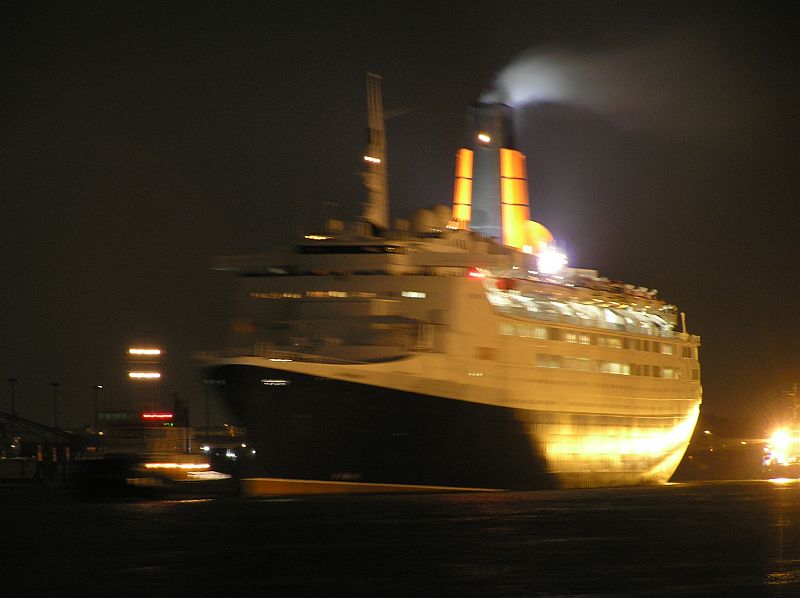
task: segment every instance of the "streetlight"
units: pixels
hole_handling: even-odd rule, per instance
[[[50,384],[53,388],[53,413],[54,429],[58,429],[58,398],[57,394],[60,383],[58,382],[51,382]]]
[[[103,387],[102,385],[96,385],[92,388],[94,388],[94,430],[96,434],[98,430],[99,404],[99,394]]]
[[[10,383],[11,391],[11,415],[16,418],[15,393],[15,387],[18,379],[14,377],[11,377],[6,380]]]

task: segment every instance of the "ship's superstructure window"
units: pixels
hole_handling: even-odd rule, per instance
[[[543,340],[558,340],[557,330],[552,329],[542,326],[531,325],[522,323],[514,323],[504,321],[500,323],[499,331],[502,336],[517,336],[521,338],[533,338]]]
[[[344,245],[314,244],[312,245],[301,245],[297,247],[297,252],[301,254],[377,254],[388,253],[401,254],[406,252],[404,247],[389,245]]]
[[[490,305],[499,313],[516,317],[538,320],[544,320],[653,336],[674,337],[673,324],[660,314],[638,309],[632,305],[618,305],[610,307],[603,307],[585,301],[571,300],[554,300],[555,292],[548,293],[537,291],[518,292],[486,287],[485,292]]]
[[[632,376],[653,377],[667,379],[680,379],[680,369],[672,367],[664,367],[647,364],[625,363],[607,361],[575,356],[544,354],[537,354],[535,363],[536,367],[547,368],[560,368],[572,370],[592,372],[599,372],[619,375]],[[693,370],[693,380],[699,380],[699,370]]]
[[[623,363],[600,361],[600,371],[607,373],[617,374],[624,375],[630,375],[630,367],[628,363]]]
[[[561,357],[556,355],[538,354],[536,363],[537,367],[553,368],[557,368],[561,367]]]
[[[575,357],[569,356],[562,356],[562,363],[564,368],[569,369],[585,371],[597,371],[597,361],[587,358]]]
[[[666,355],[674,355],[676,349],[673,343],[611,335],[593,335],[579,330],[548,327],[515,322],[501,321],[499,325],[499,334],[505,336],[515,336],[521,338],[530,338],[542,340],[555,340],[574,344],[591,345],[636,351],[654,352]],[[691,358],[694,352],[693,347],[687,346],[681,346],[681,356],[685,358]],[[650,375],[644,373],[638,375]]]
[[[623,344],[622,339],[616,336],[598,335],[597,340],[597,345],[618,348],[622,348]]]
[[[283,292],[251,292],[250,295],[251,298],[260,299],[299,299],[303,296],[299,293]]]
[[[304,297],[309,298],[373,298],[377,297],[377,293],[360,291],[356,292],[350,292],[339,290],[310,290],[303,293],[287,292],[262,292],[254,291],[250,292],[250,297],[256,299],[300,299]]]
[[[335,298],[344,298],[348,296],[347,292],[343,291],[331,290],[326,291],[306,291],[306,297],[313,298],[326,298],[330,297]]]

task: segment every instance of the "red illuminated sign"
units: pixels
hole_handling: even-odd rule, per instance
[[[170,413],[154,412],[156,413],[143,413],[142,418],[146,420],[171,420],[174,414]]]

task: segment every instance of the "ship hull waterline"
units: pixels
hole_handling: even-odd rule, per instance
[[[666,483],[681,460],[697,416],[696,412],[658,424],[662,437],[670,437],[668,448],[647,454],[613,455],[599,461],[597,454],[554,456],[553,437],[542,437],[539,430],[569,430],[568,444],[587,438],[599,428],[619,425],[618,418],[594,413],[536,412],[397,390],[273,368],[228,363],[207,368],[206,375],[220,382],[216,387],[233,415],[247,427],[249,441],[256,455],[246,455],[239,464],[244,494],[302,494],[306,493],[507,490],[624,486]],[[625,424],[634,430],[653,426],[652,418],[630,416]]]

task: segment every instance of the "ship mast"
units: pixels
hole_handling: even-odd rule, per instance
[[[381,87],[381,77],[373,73],[367,72],[367,98],[369,141],[364,160],[367,164],[368,170],[363,173],[363,180],[368,192],[368,198],[364,205],[362,216],[363,220],[373,225],[375,229],[384,230],[389,228],[388,175],[386,160],[387,150]]]

